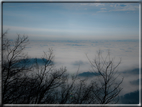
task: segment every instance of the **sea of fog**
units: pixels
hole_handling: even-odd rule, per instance
[[[123,84],[122,82],[121,86],[123,89],[120,94],[121,98],[120,103],[136,103],[139,101],[135,99],[140,97],[138,96],[139,92],[139,58],[139,41],[135,40],[54,40],[50,41],[48,40],[44,40],[40,41],[36,40],[34,41],[30,41],[26,48],[24,52],[28,54],[30,58],[42,58],[44,52],[49,52],[49,48],[52,48],[54,57],[55,68],[60,69],[58,68],[65,67],[66,67],[68,73],[73,74],[77,72],[81,74],[81,73],[88,72],[92,72],[91,65],[88,60],[87,57],[92,61],[96,56],[98,51],[101,50],[104,57],[105,56],[106,56],[109,49],[110,53],[111,57],[112,57],[116,58],[114,60],[117,64],[119,61],[121,57],[122,61],[118,68],[119,74],[120,74],[118,80],[121,80],[123,76],[124,77]]]
[[[89,71],[90,67],[90,64],[87,58],[87,55],[90,60],[93,60],[98,51],[100,50],[102,51],[104,56],[105,56],[108,51],[109,50],[112,57],[115,57],[116,64],[118,62],[121,57],[122,61],[122,62],[119,67],[119,71],[130,70],[134,68],[138,68],[139,66],[139,41],[122,40],[118,40],[112,41],[114,40],[109,41],[101,40],[96,41],[86,40],[63,40],[65,41],[58,40],[50,41],[44,40],[46,41],[30,41],[30,43],[31,44],[27,45],[26,51],[30,57],[38,57],[38,58],[42,57],[43,53],[44,52],[48,52],[48,48],[52,48],[54,56],[54,61],[56,64],[56,66],[57,68],[62,66],[67,67],[68,71],[68,72],[72,73],[76,72],[78,68],[81,69],[78,71],[82,72]]]
[[[97,54],[98,50],[101,50],[104,57],[106,55],[109,49],[111,57],[115,57],[115,60],[114,60],[117,64],[119,61],[121,57],[122,61],[119,67],[118,68],[120,75],[118,79],[118,80],[124,77],[123,83],[122,83],[121,87],[123,87],[123,89],[120,95],[125,95],[128,93],[130,94],[138,90],[139,90],[139,45],[139,41],[129,40],[94,40],[96,41],[90,40],[56,40],[52,41],[46,40],[39,41],[35,40],[37,41],[30,41],[30,43],[31,44],[27,45],[25,52],[27,52],[29,56],[34,58],[35,57],[41,58],[43,54],[43,52],[49,52],[49,48],[52,48],[53,51],[55,67],[58,69],[58,68],[65,67],[67,68],[67,72],[71,74],[76,73],[79,68],[79,73],[88,72],[92,72],[92,70],[89,62],[87,58],[88,57],[92,62],[93,60]]]

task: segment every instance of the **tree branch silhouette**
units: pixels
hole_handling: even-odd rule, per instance
[[[121,80],[122,81],[117,81],[117,79],[119,75],[119,74],[116,73],[118,72],[117,68],[120,64],[121,62],[121,58],[120,60],[117,64],[114,62],[114,58],[111,58],[110,53],[110,52],[109,50],[105,58],[102,55],[102,53],[100,49],[97,54],[97,55],[93,61],[90,60],[87,55],[86,55],[91,65],[93,72],[97,72],[101,75],[98,78],[98,87],[97,91],[94,91],[94,98],[98,100],[97,101],[101,104],[116,103],[119,101],[115,99],[119,97],[116,96],[118,96],[122,89],[120,86],[120,85],[123,81],[123,77]]]

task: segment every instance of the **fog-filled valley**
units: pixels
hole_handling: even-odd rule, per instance
[[[139,90],[139,41],[133,40],[86,40],[56,40],[48,41],[50,40],[45,40],[43,41],[31,41],[29,45],[26,48],[25,52],[27,52],[29,56],[34,57],[40,57],[43,52],[48,52],[48,48],[52,48],[55,56],[54,59],[55,67],[57,68],[61,68],[59,67],[63,66],[67,68],[67,72],[71,75],[76,73],[79,67],[78,75],[81,77],[95,78],[96,74],[95,73],[93,77],[93,72],[90,65],[89,60],[87,59],[87,55],[91,61],[92,60],[94,59],[97,52],[97,51],[101,50],[103,54],[104,57],[109,49],[111,56],[111,57],[115,57],[116,64],[120,59],[121,57],[122,61],[118,68],[118,69],[120,76],[119,78],[125,77],[124,78],[122,85],[123,89],[121,93],[120,92],[120,96],[130,93],[130,94],[135,91]],[[128,101],[126,102],[123,101],[123,103],[128,103]]]

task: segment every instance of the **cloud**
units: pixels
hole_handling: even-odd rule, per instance
[[[116,3],[118,4],[113,4],[112,6],[112,4],[109,6],[113,8],[110,8],[109,12],[112,11],[132,11],[139,10],[139,4],[135,4],[131,3],[133,4],[127,3]]]
[[[37,32],[37,31],[40,32],[61,32],[64,31],[60,29],[55,29],[41,28],[36,28],[24,27],[12,26],[8,26],[4,25],[3,28],[6,29],[10,28],[12,30],[24,31]],[[69,30],[64,30],[66,32],[69,32]]]
[[[84,6],[88,6],[86,7],[90,8],[88,7],[97,6],[93,8],[95,8],[98,7],[96,8],[101,7],[103,6],[104,7],[99,9],[107,9],[107,12],[114,11],[132,11],[140,9],[139,8],[139,4],[137,3],[138,4],[132,3],[82,3],[79,5]]]
[[[65,45],[72,46],[83,46],[85,45],[75,44],[67,44]]]
[[[91,3],[90,6],[98,6],[96,7],[101,6],[105,6],[105,3]]]
[[[105,3],[82,3],[79,5],[84,6],[90,6],[88,7],[92,6],[90,7],[94,6],[98,7],[101,6],[105,6]]]
[[[138,78],[137,80],[131,81],[130,80],[130,84],[135,85],[139,85],[139,81],[142,81],[142,79],[139,80]]]
[[[89,62],[85,62],[80,60],[81,61],[76,61],[72,63],[72,65],[77,66],[87,65],[88,63]]]
[[[63,39],[70,38],[77,39],[79,38],[80,40],[80,34],[81,36],[81,37],[85,39],[89,37],[88,35],[87,35],[89,31],[83,30],[81,28],[79,29],[74,29],[76,28],[71,29],[55,28],[51,29],[53,28],[48,28],[44,27],[44,28],[33,27],[29,27],[15,26],[10,26],[4,25],[3,28],[4,32],[5,31],[8,29],[10,29],[10,31],[15,32],[19,34],[25,34],[30,36],[34,36],[38,35],[39,37],[39,35],[46,38],[47,37],[54,38]],[[92,37],[92,35],[89,36]],[[41,38],[40,36],[39,40]]]
[[[103,10],[107,8],[101,8]]]
[[[99,6],[103,6],[104,7],[99,9],[101,10],[99,10],[95,13],[93,14],[96,15],[98,13],[103,12],[107,12],[120,11],[127,11],[127,14],[129,10],[129,12],[133,11],[132,12],[140,10],[139,9],[139,4],[129,3],[103,3],[106,5],[104,5],[101,3],[97,4],[97,3],[89,5],[91,6],[92,5],[97,6],[98,9]]]

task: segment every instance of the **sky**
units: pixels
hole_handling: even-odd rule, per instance
[[[125,39],[138,40],[139,30],[139,3],[3,3],[3,28],[5,32],[8,28],[11,35],[11,39],[16,33],[23,35],[23,34],[27,35],[31,38],[29,39],[43,40],[47,39],[50,40],[59,39],[57,40],[70,39],[81,39],[85,40],[87,39],[91,40],[95,38],[96,39],[123,40]]]

